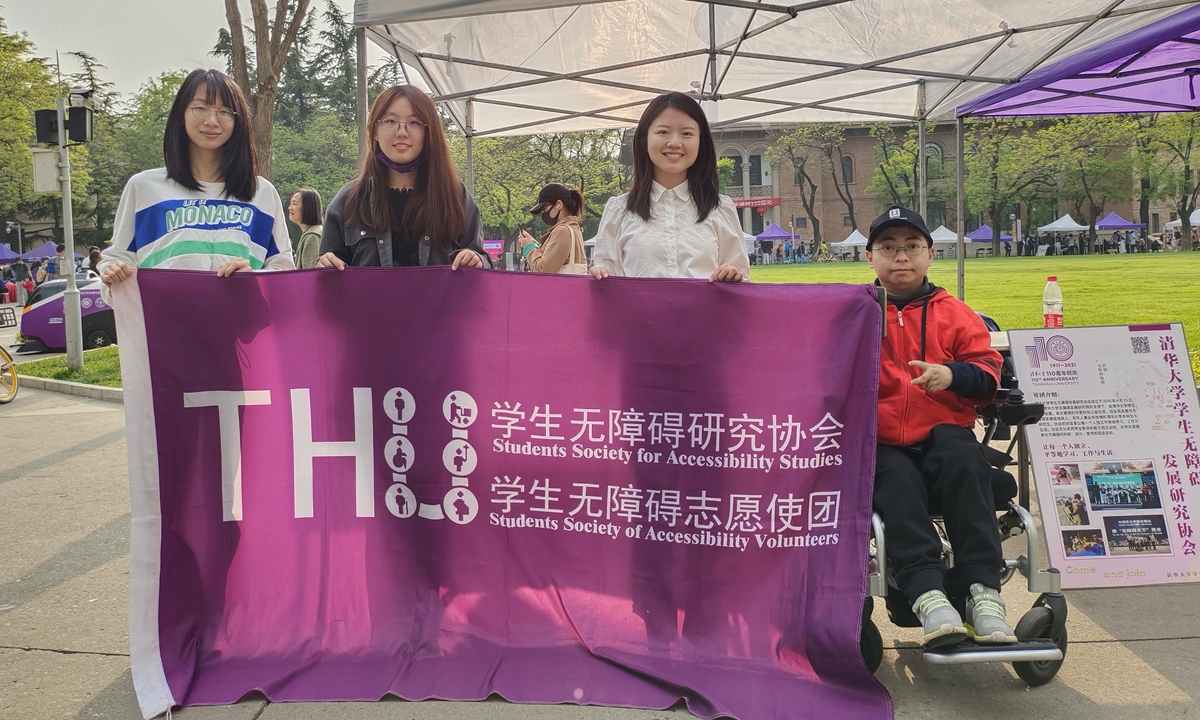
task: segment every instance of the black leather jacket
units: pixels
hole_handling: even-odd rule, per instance
[[[388,267],[393,266],[391,234],[390,230],[377,233],[372,229],[349,224],[343,219],[345,198],[352,183],[348,183],[340,190],[327,208],[322,229],[320,255],[331,252],[352,266],[383,266]],[[419,239],[419,255],[420,265],[450,265],[459,251],[471,251],[480,256],[484,267],[493,267],[490,256],[482,249],[482,230],[478,208],[463,184],[462,187],[467,228],[449,251],[433,246],[428,235]]]

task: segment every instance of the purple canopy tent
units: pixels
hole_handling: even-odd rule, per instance
[[[957,182],[959,223],[964,217],[963,120],[968,117],[1025,116],[1157,112],[1185,112],[1200,109],[1195,80],[1200,71],[1200,6],[1193,6],[1026,73],[1019,82],[998,88],[956,108],[957,128]],[[964,266],[960,247],[958,270],[958,298],[964,298]]]
[[[20,256],[25,260],[28,261],[47,259],[57,254],[57,244],[54,242],[48,242],[35,249]]]
[[[965,238],[973,242],[992,242],[994,229],[985,223],[978,228],[965,236]],[[1009,235],[1001,233],[1000,238],[1002,242],[1011,242],[1013,238]]]
[[[778,225],[772,222],[764,231],[756,236],[759,241],[767,240],[792,239],[792,233],[783,230]]]
[[[0,263],[7,263],[15,259],[20,256],[13,251],[6,245],[0,244]]]
[[[1193,111],[1200,108],[1194,76],[1200,73],[1200,7],[1194,6],[1030,73],[1017,83],[999,88],[959,107],[956,112],[958,117],[1019,116]]]
[[[1114,212],[1110,212],[1107,216],[1096,222],[1096,228],[1102,230],[1132,230],[1146,227],[1144,223],[1135,223],[1125,220]]]

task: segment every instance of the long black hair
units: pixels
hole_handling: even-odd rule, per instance
[[[235,113],[232,135],[221,149],[220,173],[225,186],[225,195],[247,202],[252,200],[257,190],[258,167],[249,107],[238,85],[226,73],[213,69],[197,69],[188,74],[176,95],[167,120],[163,143],[164,159],[168,177],[189,190],[200,191],[200,185],[193,175],[190,160],[190,143],[185,126],[185,114],[202,85],[205,90],[205,103],[212,106],[219,97],[224,106]]]
[[[319,193],[316,189],[309,187],[301,187],[293,194],[298,194],[300,198],[300,222],[311,227],[322,224],[323,219],[322,208],[322,202]]]
[[[434,246],[450,251],[468,226],[464,200],[464,186],[457,176],[447,141],[435,103],[418,87],[403,84],[389,87],[377,96],[368,113],[367,130],[372,133],[393,102],[400,98],[406,98],[415,117],[426,125],[422,154],[423,160],[417,171],[416,182],[404,211],[404,222],[413,237],[428,235]],[[344,201],[344,219],[347,223],[381,232],[391,229],[391,213],[387,190],[391,181],[388,169],[376,156],[381,150],[378,142],[371,140],[361,155],[358,175],[352,182]]]
[[[709,213],[719,205],[719,182],[715,146],[707,120],[699,104],[685,93],[671,92],[657,97],[648,104],[639,121],[633,137],[634,179],[627,200],[627,209],[638,214],[645,220],[650,220],[650,198],[654,167],[648,152],[648,137],[650,126],[665,110],[672,108],[682,111],[696,121],[699,128],[699,148],[695,162],[686,170],[690,194],[698,213],[698,222],[705,220]]]

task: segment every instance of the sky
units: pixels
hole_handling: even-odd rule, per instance
[[[169,70],[224,66],[223,62],[209,54],[216,41],[218,30],[225,26],[224,0],[0,0],[0,12],[9,32],[25,32],[36,47],[37,55],[52,57],[57,49],[62,55],[64,73],[77,71],[79,65],[65,53],[82,50],[94,55],[105,67],[101,76],[116,84],[115,90],[126,100],[147,80]],[[368,62],[375,65],[383,56],[382,49],[368,42]],[[345,13],[353,13],[353,0],[334,0]],[[323,12],[326,0],[311,0],[310,12]],[[241,0],[243,22],[251,22],[249,2]]]

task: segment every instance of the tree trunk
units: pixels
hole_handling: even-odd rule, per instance
[[[257,95],[258,101],[254,119],[255,144],[258,160],[260,176],[270,180],[272,176],[273,118],[275,103],[276,88],[273,84],[269,85],[260,82]]]
[[[1149,209],[1150,205],[1151,185],[1149,177],[1143,177],[1140,179],[1139,202],[1139,217],[1138,221],[1146,225],[1145,233],[1148,233],[1150,228]]]

